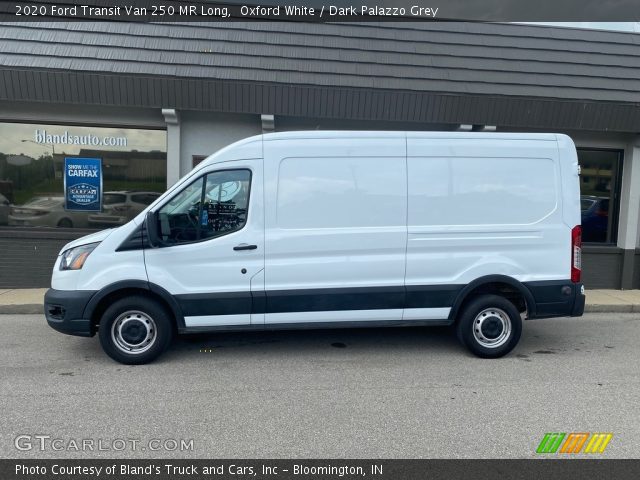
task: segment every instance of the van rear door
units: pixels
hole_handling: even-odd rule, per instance
[[[406,318],[446,319],[458,292],[466,285],[483,276],[499,274],[524,282],[566,279],[570,270],[570,227],[563,222],[562,212],[561,179],[555,135],[503,134],[446,134],[430,135],[408,134],[408,195],[407,299]]]

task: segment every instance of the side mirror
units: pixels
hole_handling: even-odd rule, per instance
[[[8,200],[4,200],[2,203],[3,205],[8,206],[10,205],[10,202]]]
[[[144,229],[145,229],[149,245],[153,248],[160,246],[161,241],[158,230],[158,216],[157,212],[149,211],[146,215]]]

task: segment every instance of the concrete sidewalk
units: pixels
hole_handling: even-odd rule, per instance
[[[43,301],[44,295],[47,289],[0,289],[0,314],[39,314],[43,313]]]
[[[640,290],[587,290],[587,294],[585,312],[619,313],[640,312]],[[47,289],[0,289],[0,314],[39,314],[43,313],[43,297]]]

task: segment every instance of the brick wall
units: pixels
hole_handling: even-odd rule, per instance
[[[25,230],[2,228],[0,232],[0,288],[44,288],[50,286],[51,272],[58,253],[63,246],[70,241],[91,232],[68,230],[70,231],[55,230],[48,232],[32,232]]]

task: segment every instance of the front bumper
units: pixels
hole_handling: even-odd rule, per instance
[[[95,335],[95,331],[92,326],[90,318],[84,318],[84,311],[91,298],[95,295],[96,291],[78,290],[60,290],[50,289],[45,293],[44,304],[45,317],[50,327],[58,331],[69,335],[82,336],[91,336]]]

